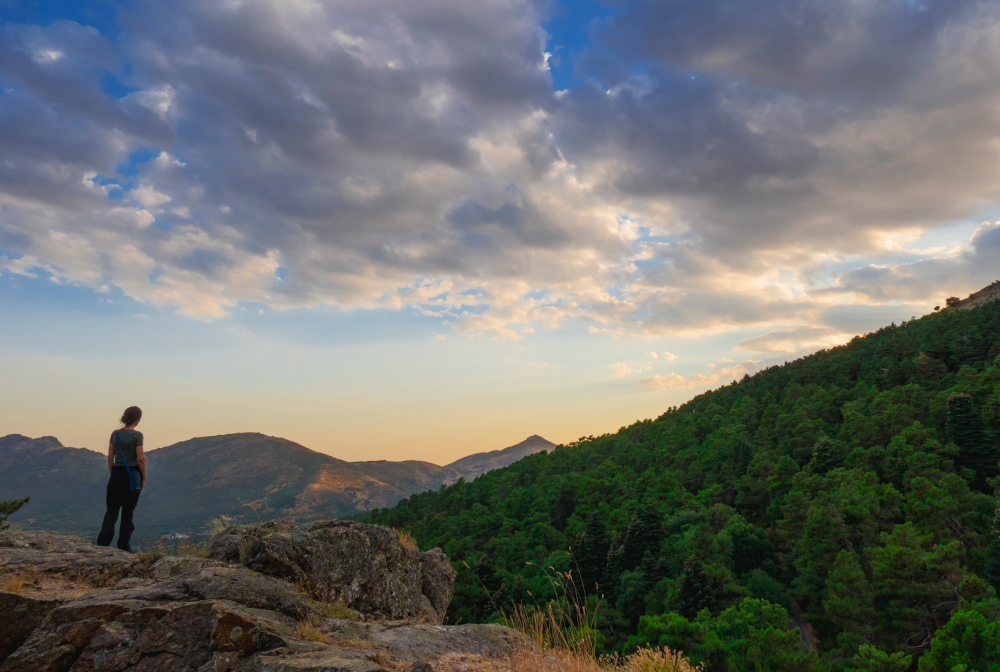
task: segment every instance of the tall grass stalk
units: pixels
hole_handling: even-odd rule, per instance
[[[577,586],[572,571],[560,572],[551,567],[543,570],[555,592],[556,598],[543,605],[538,604],[527,606],[520,604],[503,612],[502,623],[526,635],[534,646],[516,649],[509,661],[513,670],[541,672],[702,672],[703,667],[693,665],[679,653],[666,648],[640,649],[626,657],[616,654],[608,656],[598,654],[598,615],[603,598],[591,607],[585,591]]]

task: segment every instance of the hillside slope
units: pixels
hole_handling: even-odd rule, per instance
[[[555,444],[537,435],[533,435],[519,443],[504,449],[472,454],[447,465],[446,468],[452,470],[468,481],[490,471],[507,466],[519,460],[542,451],[550,451],[555,448]]]
[[[541,604],[556,597],[556,587],[571,570],[576,586],[605,599],[598,626],[607,649],[649,644],[680,648],[711,671],[733,669],[891,669],[869,658],[898,654],[892,669],[906,669],[909,658],[927,653],[936,631],[955,619],[956,633],[975,621],[1000,633],[996,589],[1000,589],[1000,535],[993,528],[997,466],[1000,451],[1000,300],[965,310],[947,310],[903,323],[705,393],[653,420],[640,421],[613,434],[567,445],[437,492],[422,493],[368,516],[371,521],[410,529],[422,546],[440,545],[453,560],[459,576],[451,620],[489,621],[496,610]],[[798,631],[789,630],[788,608],[819,651],[810,653]]]
[[[0,500],[31,498],[30,504],[11,519],[42,530],[76,530],[85,522],[88,533],[92,531],[95,537],[104,513],[104,490],[107,480],[107,462],[104,456],[91,450],[64,447],[55,437],[42,437],[34,439],[16,434],[0,437]]]
[[[986,303],[1000,299],[1000,280],[995,282],[980,290],[971,294],[965,299],[960,300],[954,307],[948,307],[944,308],[945,311],[956,310],[969,310],[980,306]]]
[[[387,461],[347,462],[312,450],[288,440],[256,433],[243,433],[191,439],[146,453],[151,485],[142,494],[135,520],[139,541],[170,533],[201,533],[211,519],[226,516],[254,521],[274,518],[307,519],[323,516],[338,517],[390,506],[406,496],[456,481],[463,475],[471,479],[496,462],[497,458],[475,461],[460,471],[420,461]],[[54,436],[31,439],[17,434],[0,438],[0,500],[31,496],[31,503],[10,520],[29,529],[51,530],[91,537],[97,534],[104,511],[104,490],[107,478],[106,456],[90,450],[64,447]],[[503,460],[513,460],[527,447],[549,443],[532,439],[500,452]]]

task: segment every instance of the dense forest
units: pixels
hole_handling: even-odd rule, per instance
[[[569,599],[587,600],[601,650],[626,652],[641,646],[670,646],[711,671],[832,670],[951,672],[1000,672],[1000,536],[996,494],[1000,433],[1000,300],[969,310],[949,310],[888,327],[835,348],[759,372],[611,434],[587,437],[465,482],[408,498],[394,507],[371,512],[369,520],[411,531],[422,547],[441,546],[453,560],[459,576],[449,622],[489,622],[521,604],[530,609],[567,599],[565,577],[573,578]]]

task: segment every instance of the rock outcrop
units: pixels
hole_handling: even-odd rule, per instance
[[[328,601],[336,601],[376,618],[399,619],[420,619],[440,624],[454,593],[455,572],[446,556],[438,549],[422,553],[401,543],[398,534],[389,527],[368,525],[347,521],[322,521],[304,527],[277,521],[258,525],[235,526],[215,536],[208,546],[211,557],[228,563],[234,563],[269,576],[278,577],[304,586],[315,596]]]
[[[403,546],[392,529],[355,523],[320,523],[309,526],[274,524],[236,528],[218,535],[211,545],[214,557],[167,556],[154,563],[114,549],[97,548],[79,539],[7,531],[0,534],[0,571],[27,578],[16,592],[0,590],[0,672],[207,672],[320,671],[385,672],[420,667],[452,654],[504,656],[518,646],[531,647],[523,636],[497,625],[441,626],[440,622],[453,594],[454,572],[447,557],[438,549],[425,553]],[[379,617],[404,615],[425,622],[383,621]],[[360,610],[332,609],[328,602],[337,599]],[[332,611],[358,620],[323,618]]]
[[[107,547],[100,547],[76,538],[60,535],[39,533],[23,534],[8,531],[0,533],[0,570],[11,572],[29,571],[37,573],[56,574],[92,585],[111,585],[125,576],[136,561],[132,555]]]

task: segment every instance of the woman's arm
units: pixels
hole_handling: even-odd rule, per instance
[[[138,465],[140,472],[142,476],[142,484],[144,488],[146,478],[146,462],[143,450],[143,446],[138,446],[136,449],[136,453]]]
[[[108,462],[109,476],[112,472],[114,457],[114,451],[113,444],[109,442],[108,457]]]

